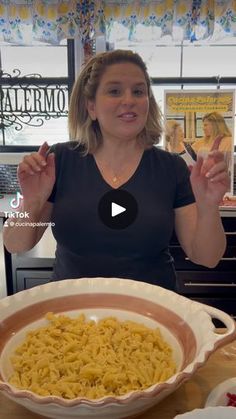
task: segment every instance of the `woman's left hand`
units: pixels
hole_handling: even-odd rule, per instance
[[[205,207],[214,206],[218,206],[222,200],[226,192],[229,191],[230,184],[230,180],[227,169],[227,166],[224,160],[224,154],[217,150],[216,150],[209,153],[207,158],[204,160],[202,157],[198,156],[196,164],[192,167],[191,174],[190,178],[193,191],[198,206]]]

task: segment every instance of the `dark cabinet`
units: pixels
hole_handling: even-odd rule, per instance
[[[56,247],[56,243],[50,228],[48,228],[41,239],[35,247],[27,252],[19,253],[11,255],[11,275],[8,275],[8,279],[11,283],[7,285],[12,294],[35,286],[44,284],[51,281]]]
[[[27,289],[38,285],[42,285],[51,281],[54,259],[52,258],[38,258],[36,257],[30,258],[26,256],[12,255],[12,271],[13,293]]]
[[[175,236],[173,236],[170,247],[170,251],[174,259],[177,272],[177,292],[200,302],[214,306],[232,315],[236,318],[236,217],[222,217],[222,220],[226,234],[227,240],[227,248],[221,260],[214,269],[210,269],[203,266],[192,263],[187,257],[179,245]]]
[[[17,269],[16,272],[16,279],[15,277],[16,282],[15,284],[16,292],[20,291],[40,285],[50,282],[51,278],[52,271],[50,270],[34,270],[26,269],[20,270],[22,269]]]

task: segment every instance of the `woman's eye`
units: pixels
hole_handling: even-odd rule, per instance
[[[141,96],[145,94],[145,92],[143,90],[137,89],[134,91],[134,94],[137,96]]]
[[[109,89],[109,94],[114,95],[118,95],[120,93],[119,89],[111,89],[110,91]]]

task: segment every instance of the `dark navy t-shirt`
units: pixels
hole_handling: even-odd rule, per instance
[[[114,230],[103,224],[98,213],[98,204],[103,195],[113,189],[103,178],[92,154],[82,156],[81,147],[76,146],[75,142],[57,143],[51,150],[55,152],[56,162],[56,182],[49,200],[54,203],[52,221],[55,225],[52,230],[57,243],[56,256],[53,275],[54,280],[84,277],[114,277],[127,278],[156,284],[171,289],[175,289],[175,271],[173,261],[168,249],[174,226],[174,209],[195,202],[189,179],[189,171],[183,159],[179,156],[154,147],[144,151],[142,158],[137,169],[130,179],[119,188],[128,192],[134,196],[138,205],[138,214],[136,220],[127,228],[120,230]]]

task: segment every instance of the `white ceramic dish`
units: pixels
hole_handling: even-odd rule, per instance
[[[229,393],[236,394],[236,377],[233,377],[219,384],[212,390],[207,399],[205,406],[227,406],[229,400],[226,394],[229,392]],[[235,409],[235,419],[236,417],[236,407]]]
[[[234,407],[222,407],[218,406],[220,407],[209,407],[202,409],[195,409],[191,411],[184,414],[178,415],[173,419],[235,419],[236,417],[236,408]]]
[[[172,392],[192,375],[208,358],[215,349],[233,340],[236,335],[236,328],[233,319],[225,313],[211,307],[194,302],[175,293],[156,286],[131,280],[112,278],[85,278],[55,282],[27,290],[6,298],[0,301],[0,328],[1,332],[0,351],[0,389],[6,396],[34,412],[44,416],[59,419],[80,417],[80,419],[110,419],[127,418],[147,410]],[[178,366],[178,372],[164,383],[154,385],[143,391],[134,391],[123,396],[115,397],[108,396],[95,400],[80,398],[69,400],[54,396],[44,397],[39,396],[29,391],[17,389],[8,383],[8,379],[11,373],[11,366],[9,360],[10,354],[14,349],[24,338],[26,330],[40,326],[44,322],[43,317],[49,310],[56,313],[63,312],[69,314],[83,312],[88,317],[94,319],[112,315],[120,319],[131,319],[142,323],[150,327],[159,327],[165,340],[173,347],[174,356]],[[216,334],[212,321],[213,317],[222,321],[226,327],[226,334]]]

